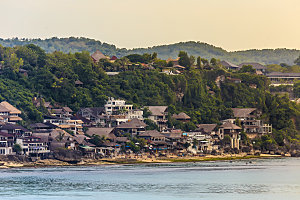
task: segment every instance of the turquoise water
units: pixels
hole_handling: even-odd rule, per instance
[[[155,200],[170,199],[174,200],[183,199],[192,200],[196,199],[211,200],[281,200],[285,199],[292,200],[300,200],[300,159],[296,158],[285,158],[283,159],[265,159],[249,160],[229,162],[225,161],[190,163],[160,164],[127,165],[85,167],[70,167],[27,169],[0,169],[0,199],[19,200],[17,199],[36,200],[42,200],[46,199],[57,200],[77,200],[81,199],[90,200],[109,199],[126,200]]]

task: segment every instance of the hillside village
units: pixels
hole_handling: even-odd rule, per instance
[[[284,155],[289,155],[291,151],[277,148],[270,140],[274,125],[265,120],[265,113],[260,109],[252,107],[230,107],[228,117],[214,123],[196,123],[195,117],[179,110],[174,112],[174,108],[167,105],[148,105],[138,106],[133,101],[131,105],[121,98],[108,97],[102,107],[81,107],[75,112],[67,105],[47,100],[41,96],[32,98],[32,104],[38,109],[42,108],[44,114],[41,122],[28,124],[23,122],[21,117],[23,108],[13,106],[8,99],[0,103],[0,155],[24,155],[32,160],[50,158],[72,161],[77,161],[83,158],[91,159],[100,158],[118,158],[139,156],[156,157],[196,155],[213,155],[236,154],[242,153],[252,155],[258,155],[262,153]],[[258,63],[243,63],[235,65],[227,61],[209,60],[198,57],[197,64],[188,64],[183,67],[181,58],[174,59],[170,58],[163,62],[140,62],[146,56],[134,55],[119,59],[115,56],[110,57],[106,56],[98,50],[90,56],[95,65],[101,64],[109,77],[114,76],[126,71],[161,69],[159,73],[169,76],[180,75],[191,69],[199,69],[213,71],[219,68],[232,72],[242,71],[269,78],[270,84],[286,85],[300,79],[300,73],[266,73],[266,67]],[[215,76],[214,84],[219,88],[225,83],[237,85],[244,83],[243,78],[238,78],[229,73]],[[216,96],[217,89],[213,89],[208,84],[205,88],[210,96]],[[186,101],[186,95],[179,90],[176,97],[178,101]],[[76,88],[83,88],[86,84],[77,78],[74,82]],[[28,70],[20,68],[17,73],[24,77],[28,77]],[[253,90],[260,86],[256,83],[247,82],[247,86]],[[76,154],[77,158],[68,158],[67,152]],[[156,59],[156,55],[147,55],[151,60]],[[5,65],[2,61],[0,69],[5,70]],[[258,144],[262,139],[267,142]],[[292,101],[299,102],[295,97]],[[118,61],[118,65],[113,64]]]
[[[44,123],[29,124],[30,130],[16,124],[22,120],[19,116],[22,112],[7,102],[0,102],[1,131],[0,152],[1,155],[13,155],[18,154],[32,157],[47,158],[55,151],[60,148],[81,151],[83,156],[88,157],[115,157],[123,154],[144,153],[158,156],[162,154],[179,154],[183,155],[188,153],[197,154],[216,154],[227,153],[231,151],[237,152],[242,151],[251,152],[241,140],[241,133],[243,132],[251,139],[272,133],[272,125],[266,124],[262,121],[258,119],[261,114],[256,108],[233,108],[233,118],[222,121],[222,125],[214,124],[197,124],[197,128],[191,132],[186,132],[180,129],[170,128],[167,127],[168,110],[168,106],[145,106],[144,110],[148,110],[148,116],[145,117],[143,110],[133,109],[133,105],[126,104],[125,100],[110,98],[106,103],[104,107],[98,107],[82,108],[76,114],[68,107],[56,107],[46,102],[44,102],[51,115],[44,117]],[[191,118],[185,113],[173,114],[172,118],[184,123],[189,122]],[[143,121],[147,119],[152,120],[158,129],[150,130],[148,125]]]

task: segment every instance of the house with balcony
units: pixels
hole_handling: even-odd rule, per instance
[[[104,106],[105,110],[105,112],[107,115],[120,114],[124,114],[129,111],[132,111],[133,107],[133,105],[128,105],[125,100],[117,99],[112,98],[114,97],[110,97]]]
[[[227,121],[222,125],[220,126],[219,130],[221,138],[222,140],[224,137],[225,136],[229,136],[231,139],[231,148],[235,148],[239,149],[240,147],[240,135],[242,128],[228,121]]]
[[[15,124],[23,119],[20,117],[21,113],[21,111],[16,108],[6,101],[4,101],[0,103],[0,115],[3,119],[4,122],[9,122],[7,123]]]
[[[64,130],[68,130],[72,132],[75,135],[80,134],[84,134],[83,131],[83,121],[75,117],[67,118],[62,118],[54,116],[44,116],[44,123],[49,123],[54,125]]]
[[[25,136],[27,137],[19,138],[16,140],[16,144],[19,144],[21,147],[23,151],[23,154],[26,155],[34,157],[42,157],[50,153],[50,151],[47,145],[44,144],[41,140],[41,138],[33,136]]]
[[[254,139],[256,137],[261,137],[262,135],[272,133],[272,125],[270,124],[265,124],[262,119],[261,121],[259,118],[261,116],[261,112],[255,108],[232,108],[233,112],[233,116],[235,120],[232,120],[235,124],[237,119],[239,121],[242,128],[247,135],[250,139]]]
[[[7,133],[13,135],[15,139],[26,136],[30,136],[32,133],[31,131],[19,125],[13,124],[9,124],[9,123],[4,125],[0,128],[1,132]]]
[[[158,126],[160,130],[161,131],[162,131],[167,128],[167,126],[168,106],[145,106],[147,107],[151,114],[147,118],[155,122]]]
[[[122,133],[127,133],[131,134],[132,137],[137,136],[142,133],[145,132],[147,124],[146,124],[142,121],[138,119],[134,118],[134,119],[128,121],[128,122],[120,124],[121,125],[117,126],[115,130],[116,130],[117,135],[124,134]]]
[[[14,136],[10,134],[4,132],[0,132],[0,155],[10,155],[14,154],[13,150],[14,140]]]
[[[105,126],[105,120],[104,116],[105,112],[105,108],[103,107],[89,107],[87,108],[82,108],[77,112],[77,116],[78,115],[85,118],[91,122],[91,125],[95,126],[99,125],[101,126]]]

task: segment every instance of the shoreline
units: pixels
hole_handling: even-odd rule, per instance
[[[59,167],[80,167],[112,165],[126,165],[130,164],[134,165],[143,164],[149,164],[172,163],[185,163],[194,162],[192,163],[198,162],[221,161],[244,160],[253,159],[257,159],[280,158],[287,158],[291,156],[285,156],[265,154],[262,154],[258,156],[252,155],[232,155],[214,156],[210,155],[206,156],[184,157],[170,157],[164,158],[142,159],[128,159],[124,158],[100,159],[87,159],[75,164],[70,163],[58,160],[52,159],[39,160],[34,162],[20,162],[0,161],[0,169],[25,168],[36,168]]]

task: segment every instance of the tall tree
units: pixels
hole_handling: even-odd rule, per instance
[[[179,64],[187,68],[189,68],[191,66],[190,59],[187,53],[188,52],[182,51],[180,51],[178,56],[179,58]]]

